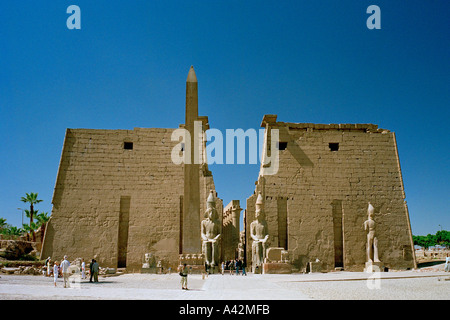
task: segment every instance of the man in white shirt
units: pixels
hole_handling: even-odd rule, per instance
[[[64,287],[65,289],[68,282],[68,278],[69,280],[70,275],[69,271],[70,263],[67,259],[67,256],[64,256],[64,260],[61,263],[60,268],[62,272],[64,281]]]

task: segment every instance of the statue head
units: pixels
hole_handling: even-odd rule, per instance
[[[257,218],[264,218],[264,205],[262,195],[260,191],[259,193],[256,201],[256,205],[255,216]]]
[[[214,220],[218,219],[218,214],[215,205],[215,201],[213,192],[215,191],[211,190],[209,195],[207,199],[207,208],[205,212],[205,217],[210,219],[213,220]]]
[[[369,218],[373,218],[374,212],[374,208],[369,201],[368,206],[368,216]]]
[[[207,202],[207,208],[215,208],[215,201],[214,197],[213,190],[210,190],[209,197],[208,195]]]

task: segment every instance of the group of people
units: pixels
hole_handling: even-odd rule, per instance
[[[237,259],[233,260],[229,260],[225,262],[222,262],[221,267],[221,272],[223,276],[225,272],[225,270],[229,270],[231,276],[235,273],[237,275],[241,274],[240,273],[240,270],[242,270],[242,275],[247,275],[246,272],[246,266],[245,261],[244,261],[240,259]]]
[[[54,286],[56,287],[57,278],[61,277],[63,278],[64,288],[68,287],[69,278],[73,273],[77,273],[81,271],[81,278],[82,280],[86,279],[86,265],[84,259],[81,259],[81,270],[77,268],[71,268],[71,263],[67,259],[66,254],[61,262],[57,261],[52,261],[50,256],[45,260],[46,274],[44,273],[47,277],[53,276],[54,282]],[[95,259],[92,259],[89,268],[90,282],[98,282],[99,265]]]

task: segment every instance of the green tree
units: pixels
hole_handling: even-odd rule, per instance
[[[5,234],[13,236],[18,236],[22,235],[23,231],[24,233],[23,229],[19,228],[15,226],[10,226],[6,231],[6,233]]]
[[[36,223],[38,228],[39,228],[44,225],[49,221],[50,217],[48,214],[48,212],[43,212],[36,215]]]
[[[35,222],[31,222],[30,225],[26,224],[23,224],[22,227],[23,231],[29,234],[34,235],[34,237],[33,241],[35,241],[35,231],[37,228],[37,226]]]
[[[443,246],[450,247],[450,232],[445,230],[440,230],[442,231],[438,231],[435,235],[429,234],[426,236],[413,236],[413,240],[414,244],[424,248],[427,249],[438,244]]]
[[[44,212],[36,215],[36,224],[41,233],[41,242],[43,242],[44,238],[45,231],[47,224],[48,220],[49,222],[50,217],[48,214],[48,212]]]
[[[14,238],[21,235],[23,232],[23,230],[7,223],[5,218],[0,218],[0,234],[1,234],[9,237],[6,238],[10,238],[11,236]]]
[[[3,229],[7,228],[8,223],[7,225],[6,220],[5,218],[0,218],[0,230],[4,230]]]
[[[426,248],[428,248],[428,245],[426,244],[426,240],[425,236],[420,236],[421,235],[417,236],[413,236],[413,240],[414,244],[415,245]]]
[[[436,236],[431,234],[427,234],[426,239],[426,241],[428,245],[428,247],[433,246],[435,246],[437,244],[436,241]]]
[[[445,230],[441,230],[437,232],[435,236],[437,244],[447,247],[450,247],[450,232]]]
[[[43,201],[43,200],[38,199],[38,193],[26,193],[26,195],[25,197],[21,197],[21,201],[25,203],[29,203],[30,205],[29,216],[30,214],[30,228],[33,240],[34,241],[36,241],[36,238],[34,230],[32,227],[34,214],[34,205]]]

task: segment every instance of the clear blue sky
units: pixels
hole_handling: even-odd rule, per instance
[[[51,213],[51,201],[66,128],[131,129],[135,127],[175,127],[184,122],[185,82],[190,65],[194,65],[199,83],[199,114],[208,116],[212,127],[219,129],[258,129],[264,114],[277,114],[279,121],[325,123],[373,123],[396,133],[413,234],[435,233],[441,227],[450,231],[449,198],[449,138],[450,30],[449,26],[450,4],[449,0],[391,1],[266,1],[207,1],[6,1],[0,3],[0,186],[0,217],[17,226],[21,225],[20,198],[27,192],[37,192],[44,201],[36,208]],[[212,165],[218,195],[226,202],[238,198],[244,208],[246,198],[253,192],[260,165]],[[70,30],[66,28],[67,6],[77,4],[81,10],[81,30]],[[366,8],[373,3],[381,8],[381,30],[368,30]]]

